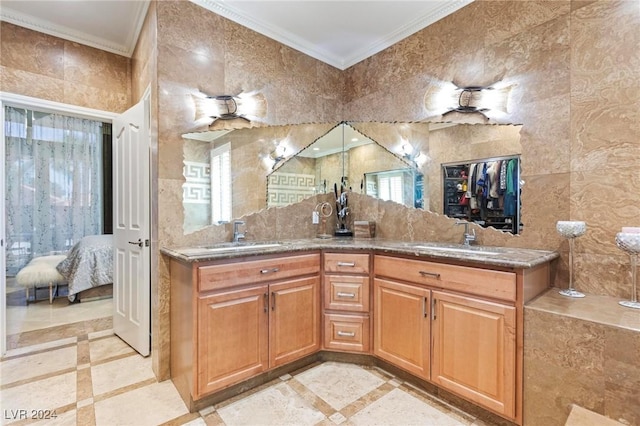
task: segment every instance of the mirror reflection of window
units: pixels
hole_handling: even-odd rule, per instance
[[[378,184],[379,198],[383,200],[392,201],[402,204],[404,204],[403,189],[403,179],[402,175],[398,173],[399,174],[393,174],[378,176]]]
[[[211,150],[211,212],[211,218],[212,224],[217,224],[231,221],[232,203],[231,174],[230,142],[217,148]]]

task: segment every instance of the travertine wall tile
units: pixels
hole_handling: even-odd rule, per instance
[[[156,72],[155,58],[157,34],[156,21],[156,2],[151,2],[137,41],[131,60],[132,75],[131,80],[132,103],[141,98],[144,92],[151,82]]]
[[[491,0],[485,0],[482,6],[483,18],[491,23],[490,30],[484,33],[485,45],[493,44],[504,40],[511,37],[515,34],[525,33],[543,24],[560,17],[569,13],[571,1],[567,0],[563,1],[526,1],[516,2],[514,1],[498,2]]]
[[[546,307],[525,307],[524,384],[524,425],[560,426],[564,424],[573,403],[627,424],[637,424],[640,419],[640,407],[638,395],[640,360],[637,355],[640,348],[640,318],[636,312],[625,311],[616,304],[615,300],[603,298],[594,303],[586,300],[568,299],[558,295],[544,295]],[[603,315],[598,312],[589,319],[578,316],[579,311],[585,314],[592,310],[603,310]],[[624,325],[624,316],[629,315],[628,329]],[[584,303],[597,304],[590,307],[578,307]],[[596,319],[608,317],[612,321],[606,322]]]
[[[61,102],[64,98],[64,81],[56,78],[48,77],[38,74],[3,66],[0,67],[1,75],[0,86],[3,91],[48,100]]]
[[[526,425],[563,425],[570,411],[572,403],[600,413],[604,412],[605,400],[603,390],[605,385],[604,362],[605,338],[605,327],[588,322],[529,309],[525,309],[524,384],[524,403],[523,412]]]
[[[56,37],[34,31],[2,21],[0,25],[1,40],[0,57],[0,65],[5,67],[28,72],[55,79],[64,79],[64,51],[65,41]]]
[[[613,167],[600,168],[584,172],[580,171],[571,174],[571,217],[576,220],[583,220],[587,222],[587,233],[582,237],[584,246],[591,254],[616,254],[620,251],[615,245],[614,239],[617,232],[624,226],[636,226],[640,213],[640,206],[635,202],[629,202],[633,194],[637,192],[637,182],[640,182],[640,171],[632,163],[624,167],[613,168]]]
[[[115,55],[107,52],[73,42],[65,42],[64,49],[64,79],[88,86],[120,93],[127,93],[130,83],[129,69],[130,59],[123,56]]]
[[[605,377],[605,415],[614,419],[622,419],[632,424],[640,424],[640,400],[638,394],[640,387],[640,364],[638,356],[640,352],[640,335],[637,331],[611,328],[606,330],[605,337],[605,361],[604,365]]]
[[[521,132],[521,174],[526,175],[533,175],[566,173],[570,171],[571,157],[571,138],[569,121],[570,111],[569,93],[543,100],[529,103],[523,103],[519,106],[514,119],[516,123],[528,122],[533,123],[542,123],[546,125],[523,125]],[[548,111],[553,111],[553,118],[548,118]]]
[[[64,81],[64,94],[62,102],[69,104],[74,105],[108,111],[119,112],[124,112],[129,106],[129,99],[130,95],[128,91],[124,92],[117,92],[107,89],[90,86],[72,81]]]
[[[0,26],[1,35],[0,46],[2,73],[2,90],[7,92],[112,112],[122,112],[131,105],[131,78],[130,59],[20,27],[1,21]]]

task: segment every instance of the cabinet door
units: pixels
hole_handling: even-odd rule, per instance
[[[433,324],[433,349],[432,380],[437,384],[496,412],[513,418],[515,414],[515,405],[516,311],[515,307],[484,301],[478,299],[433,291],[435,314]]]
[[[429,379],[430,349],[429,339],[430,333],[430,320],[429,316],[430,298],[430,290],[418,286],[408,285],[381,279],[374,279],[374,354],[422,378]]]
[[[197,387],[198,395],[194,399],[205,394],[228,386],[267,370],[268,366],[268,286],[261,286],[198,298]]]
[[[270,285],[270,335],[269,339],[270,367],[273,368],[317,351],[320,346],[320,318],[319,277],[314,277],[298,279]]]

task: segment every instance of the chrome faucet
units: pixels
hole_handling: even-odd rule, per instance
[[[476,239],[475,229],[471,229],[471,233],[469,233],[469,228],[470,222],[461,220],[457,220],[455,224],[456,225],[463,225],[465,226],[465,230],[463,236],[463,245],[468,246],[470,246]]]
[[[245,225],[245,221],[241,221],[237,220],[239,221],[234,221],[233,226],[233,242],[235,243],[245,239],[245,234],[244,232],[240,232],[239,227],[243,225]]]

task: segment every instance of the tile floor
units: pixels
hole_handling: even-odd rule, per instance
[[[486,424],[456,409],[436,400],[431,396],[380,369],[333,362],[318,363],[196,413],[189,413],[171,381],[157,382],[152,371],[150,358],[142,358],[108,329],[10,350],[0,362],[0,399],[2,403],[2,424],[91,425],[316,425],[482,425]],[[56,417],[44,420],[29,419],[34,414],[47,415],[55,412]]]
[[[468,425],[487,425],[469,415],[442,402],[380,369],[333,362],[317,363],[196,413],[189,413],[171,381],[158,382],[153,374],[150,357],[144,358],[113,334],[110,313],[112,298],[70,305],[63,297],[50,306],[47,301],[9,310],[13,333],[8,338],[8,352],[0,361],[0,398],[2,410],[0,424],[84,425],[228,425],[427,425],[431,426]],[[45,419],[32,419],[33,415],[50,417]]]

